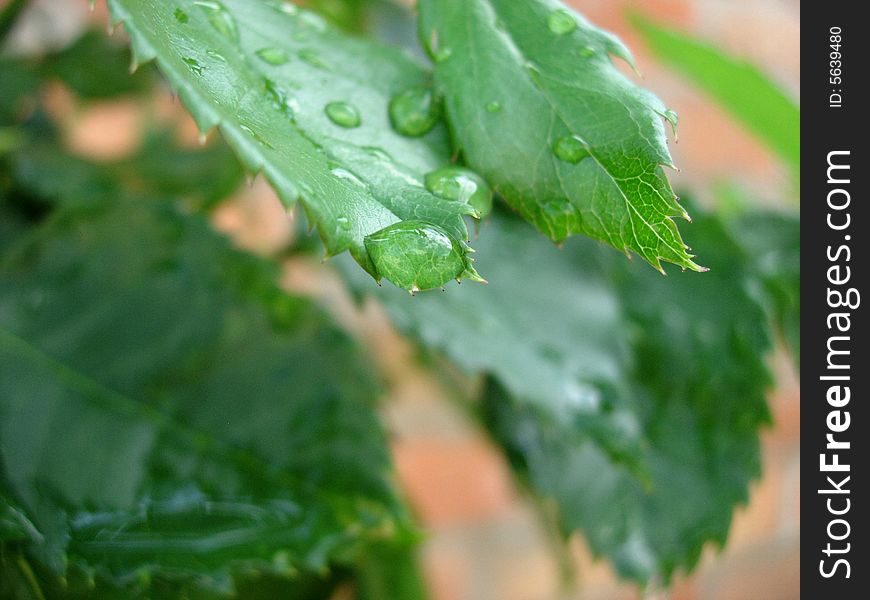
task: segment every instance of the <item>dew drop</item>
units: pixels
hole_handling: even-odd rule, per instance
[[[271,149],[275,148],[259,134],[247,125],[239,125],[240,129],[256,141],[261,145],[265,147]]]
[[[490,101],[485,106],[486,111],[490,113],[496,113],[500,111],[502,107],[498,101]]]
[[[324,111],[328,118],[336,125],[346,128],[355,128],[360,126],[361,122],[361,118],[357,109],[353,106],[345,102],[337,101],[328,103],[325,107]]]
[[[221,2],[214,0],[195,0],[194,4],[198,6],[207,13],[209,21],[215,29],[231,41],[237,42],[239,39],[239,34],[235,19],[233,17]]]
[[[208,49],[210,50],[206,50],[206,54],[211,57],[220,62],[225,63],[227,62],[226,58],[222,55],[216,51],[214,50]]]
[[[330,172],[337,178],[347,181],[359,187],[365,187],[365,184],[361,180],[348,170],[341,168],[333,168]]]
[[[561,160],[572,164],[576,164],[591,154],[585,141],[577,135],[571,135],[559,138],[556,142],[553,149],[555,156]]]
[[[596,52],[595,48],[591,46],[583,46],[578,51],[579,56],[583,58],[588,58],[594,56]]]
[[[269,78],[263,78],[263,83],[264,89],[268,97],[271,101],[274,107],[292,119],[295,112],[293,109],[292,102],[287,93],[277,84]]]
[[[436,63],[443,63],[447,61],[451,57],[452,53],[452,49],[449,47],[440,48],[434,53],[433,58]]]
[[[385,162],[392,162],[392,158],[387,152],[380,148],[372,146],[367,146],[362,148],[371,156],[380,161]]]
[[[661,114],[670,124],[675,137],[677,133],[678,117],[676,112],[671,109],[667,109]]]
[[[565,9],[557,9],[550,13],[547,20],[547,24],[550,31],[557,35],[564,35],[576,29],[577,25],[576,21],[571,12]]]
[[[180,8],[175,8],[174,15],[176,19],[179,23],[184,24],[188,23],[189,19],[187,13]]]
[[[440,168],[425,175],[424,181],[427,189],[433,194],[446,200],[462,202],[470,205],[480,217],[486,216],[492,209],[492,192],[485,180],[476,173],[468,169],[451,165]]]
[[[324,61],[320,57],[317,53],[309,49],[303,49],[298,52],[299,58],[304,62],[318,69],[327,70],[329,69],[329,65]]]
[[[450,280],[465,276],[477,275],[471,266],[460,243],[439,226],[421,221],[410,220],[395,223],[365,237],[364,245],[376,268],[379,275],[386,278],[399,287],[414,292],[428,289],[439,288]]]
[[[197,75],[202,75],[204,68],[195,58],[187,57],[182,60],[187,64],[191,71]]]
[[[268,5],[273,8],[273,9],[288,15],[296,15],[298,12],[298,8],[293,4],[287,0],[269,0]]]
[[[349,218],[345,216],[340,216],[335,219],[338,224],[340,229],[347,231],[351,229],[351,223]]]
[[[393,97],[389,104],[389,115],[393,128],[400,133],[407,136],[416,137],[421,136],[431,130],[438,121],[440,112],[430,89],[415,87],[404,91]]]
[[[265,47],[256,51],[256,54],[260,59],[269,64],[278,66],[287,63],[289,59],[287,53],[280,49],[271,47]]]

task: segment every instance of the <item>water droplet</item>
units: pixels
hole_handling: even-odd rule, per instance
[[[182,59],[187,64],[191,71],[197,75],[202,75],[204,68],[196,59],[188,57]]]
[[[187,13],[180,8],[175,8],[174,15],[176,19],[179,23],[184,24],[188,23],[189,19]]]
[[[324,32],[327,28],[327,23],[325,19],[316,13],[310,12],[301,12],[299,15],[299,22],[303,25],[319,33]]]
[[[239,38],[239,34],[235,19],[227,10],[222,3],[216,0],[195,0],[194,4],[198,6],[207,13],[210,22],[214,28],[231,41],[237,42]]]
[[[443,63],[447,61],[451,57],[452,53],[452,49],[449,47],[440,48],[434,53],[433,58],[436,63]]]
[[[671,109],[666,109],[661,115],[670,123],[673,132],[676,137],[678,120],[678,116],[675,111]]]
[[[391,99],[389,106],[389,115],[393,128],[403,135],[415,137],[423,135],[432,129],[439,119],[439,111],[431,90],[416,86],[398,94]]]
[[[256,55],[262,60],[272,65],[282,65],[288,62],[289,58],[286,52],[278,48],[266,47],[256,51]]]
[[[296,15],[298,12],[298,8],[293,4],[287,0],[269,0],[268,5],[274,9],[285,14],[290,15]]]
[[[502,109],[501,104],[497,101],[490,101],[485,106],[486,111],[492,113],[497,113]]]
[[[272,102],[273,106],[292,119],[295,113],[292,106],[292,102],[287,93],[277,84],[269,78],[263,78],[264,89],[267,95]]]
[[[335,124],[345,128],[355,128],[360,126],[361,122],[361,118],[357,109],[353,106],[345,102],[329,102],[325,107],[324,111],[328,118]]]
[[[351,223],[349,218],[344,216],[340,216],[335,219],[339,226],[339,228],[346,231],[351,229]]]
[[[583,46],[578,51],[579,56],[586,58],[593,57],[596,53],[596,49],[591,46]]]
[[[324,61],[320,57],[317,53],[309,49],[303,49],[298,52],[299,58],[304,62],[316,68],[325,70],[329,70],[329,65]]]
[[[473,272],[460,244],[443,229],[433,224],[415,220],[397,222],[365,237],[364,245],[380,276],[385,277],[399,287],[411,291],[439,288],[452,279],[460,277],[470,269]]]
[[[345,180],[350,182],[358,187],[365,187],[365,184],[361,180],[348,170],[341,168],[333,168],[330,172],[337,178]]]
[[[550,13],[547,20],[547,24],[550,31],[557,35],[564,35],[576,29],[577,23],[572,13],[565,9],[557,9]]]
[[[576,164],[591,154],[585,141],[577,135],[570,135],[558,139],[555,144],[553,150],[555,156],[561,160],[572,164]]]
[[[227,62],[226,58],[222,55],[216,51],[214,50],[208,49],[210,50],[206,50],[206,54],[211,57],[220,62],[225,63]]]
[[[243,125],[239,125],[240,129],[256,141],[261,145],[265,147],[271,149],[275,148],[259,134],[249,127],[249,126],[241,124]]]
[[[447,200],[467,203],[474,209],[480,217],[486,216],[492,209],[492,192],[487,182],[476,173],[468,169],[451,165],[440,168],[425,175],[424,179],[426,188],[434,195]]]
[[[392,162],[392,158],[387,152],[380,148],[371,146],[367,146],[362,149],[378,160],[384,162]]]

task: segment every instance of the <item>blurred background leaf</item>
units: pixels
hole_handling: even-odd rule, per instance
[[[800,154],[800,108],[771,79],[755,66],[730,56],[706,42],[657,24],[637,13],[630,19],[655,55],[708,94],[771,148],[791,169],[795,178],[799,182]]]

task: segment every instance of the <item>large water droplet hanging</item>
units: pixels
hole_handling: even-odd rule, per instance
[[[430,89],[416,87],[404,91],[393,97],[389,105],[389,115],[393,127],[401,134],[414,137],[421,136],[431,130],[437,122],[439,117],[439,111]]]
[[[572,32],[577,26],[577,22],[571,12],[565,9],[557,9],[550,13],[547,20],[547,24],[550,31],[557,35],[562,35]]]
[[[272,65],[282,65],[288,62],[289,58],[286,52],[278,48],[266,47],[256,51],[256,55],[265,62]]]
[[[452,279],[464,276],[480,279],[466,257],[461,245],[443,229],[433,224],[415,220],[396,222],[364,238],[365,247],[380,276],[386,278],[399,287],[413,292],[440,287]]]
[[[234,18],[222,3],[216,0],[195,0],[194,4],[198,6],[207,13],[209,21],[215,29],[227,38],[236,43],[239,39],[239,34],[236,22]]]
[[[324,111],[328,118],[336,125],[346,128],[355,128],[360,126],[361,122],[361,117],[357,109],[353,106],[345,102],[339,101],[329,103],[325,106]]]
[[[590,155],[588,147],[584,140],[576,135],[570,135],[558,139],[554,145],[553,150],[555,156],[561,160],[572,164],[576,164]]]
[[[484,179],[471,170],[455,166],[445,166],[425,175],[424,181],[426,187],[432,194],[447,200],[467,203],[474,209],[479,217],[486,216],[492,209],[492,193],[491,189]]]

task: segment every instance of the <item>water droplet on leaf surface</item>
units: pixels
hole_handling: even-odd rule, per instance
[[[547,24],[550,31],[557,35],[563,35],[571,32],[578,26],[575,19],[571,12],[565,9],[557,9],[550,13],[547,20]]]
[[[222,3],[216,0],[195,0],[194,4],[200,7],[203,11],[207,13],[209,21],[215,29],[228,39],[235,42],[239,41],[239,34],[236,21]]]
[[[196,59],[188,57],[182,59],[188,66],[192,72],[198,75],[202,75],[204,68]]]
[[[587,145],[579,136],[572,135],[570,136],[565,136],[557,140],[553,149],[555,156],[561,160],[575,165],[585,158],[590,155]]]
[[[413,292],[440,287],[452,279],[463,277],[480,280],[479,276],[470,264],[461,245],[443,229],[436,225],[416,220],[396,222],[364,238],[364,245],[379,274],[399,287]]]
[[[361,118],[357,109],[353,106],[345,102],[338,101],[328,103],[324,109],[326,115],[336,125],[346,128],[355,128],[360,126],[361,122]]]
[[[178,22],[184,24],[188,23],[189,19],[187,13],[180,8],[176,8],[174,12],[175,17]]]
[[[497,101],[490,101],[485,106],[486,111],[492,113],[498,113],[501,109],[501,104]]]
[[[256,51],[256,54],[260,59],[269,64],[278,66],[287,63],[289,59],[288,55],[281,49],[269,47],[266,47]]]
[[[329,65],[321,59],[317,53],[309,49],[303,49],[298,52],[299,58],[304,62],[316,68],[324,70],[329,70]]]
[[[433,128],[439,118],[439,109],[433,97],[431,90],[420,87],[415,87],[404,91],[393,97],[389,105],[389,114],[391,122],[395,130],[404,135],[414,137],[422,136]]]
[[[484,179],[471,170],[455,166],[446,166],[426,174],[424,179],[426,188],[434,195],[447,200],[468,203],[482,217],[487,215],[492,209],[492,193],[491,189]]]

